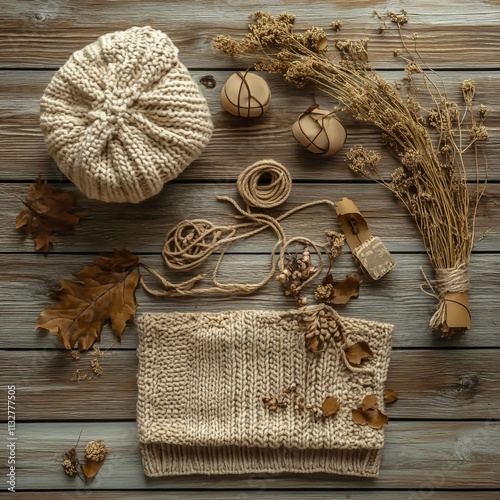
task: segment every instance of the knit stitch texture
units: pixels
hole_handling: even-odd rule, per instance
[[[138,434],[145,474],[152,477],[189,474],[222,474],[294,472],[299,473],[324,472],[371,477],[377,477],[384,432],[356,424],[352,419],[352,409],[357,408],[367,394],[375,394],[383,411],[383,386],[387,374],[392,336],[392,325],[341,317],[326,305],[307,307],[308,312],[333,311],[342,326],[349,344],[362,341],[368,341],[374,354],[365,367],[351,367],[333,341],[321,355],[310,352],[305,347],[304,331],[299,324],[299,311],[237,311],[218,313],[197,313],[143,314],[137,321],[139,336],[138,356],[139,360],[137,416]],[[292,405],[274,413],[262,403],[264,398],[278,395],[293,384],[302,388],[306,403],[320,406],[328,395],[337,398],[341,409],[333,417],[317,420],[307,411],[299,411]]]
[[[176,177],[194,160],[200,155],[210,139],[213,127],[207,102],[185,67],[178,59],[178,50],[167,35],[150,27],[134,27],[127,30],[103,35],[95,42],[72,54],[68,61],[58,70],[47,87],[40,103],[40,123],[48,150],[62,172],[89,197],[105,201],[137,203],[158,193],[166,182]]]

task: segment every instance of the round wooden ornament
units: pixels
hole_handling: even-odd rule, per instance
[[[299,117],[292,127],[292,133],[295,139],[302,145],[311,152],[325,156],[333,155],[340,150],[345,142],[347,135],[346,129],[337,117],[334,112],[318,108],[318,105],[313,105],[304,112]]]
[[[221,92],[221,103],[224,109],[235,116],[248,117],[256,117],[262,115],[269,108],[271,101],[271,92],[268,85],[264,79],[254,73],[248,70],[243,73],[239,72],[234,73],[226,82]]]

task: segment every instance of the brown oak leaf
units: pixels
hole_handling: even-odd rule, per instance
[[[379,429],[388,424],[388,417],[378,409],[377,399],[375,395],[367,395],[363,400],[362,405],[357,409],[352,410],[352,418],[355,423],[361,425],[367,425],[375,429]]]
[[[329,272],[322,281],[322,284],[318,286],[315,293],[315,297],[317,301],[329,304],[337,304],[335,305],[347,304],[351,298],[357,298],[359,295],[359,288],[361,280],[361,276],[357,273],[350,274],[346,276],[345,280],[335,280]]]
[[[362,365],[363,360],[369,359],[373,357],[373,353],[370,348],[367,342],[362,341],[351,345],[345,349],[346,356],[349,362],[353,366],[358,367]]]
[[[26,195],[26,201],[21,200],[25,206],[17,216],[15,222],[15,227],[22,230],[25,235],[31,235],[35,244],[35,250],[40,250],[44,252],[49,251],[51,245],[54,245],[54,233],[72,233],[75,225],[79,223],[80,217],[71,213],[74,209],[74,198],[70,193],[58,192],[54,192],[46,180],[43,183],[40,176],[36,179],[35,184],[31,184]]]
[[[78,350],[83,351],[88,350],[96,340],[100,340],[101,331],[105,322],[110,319],[112,328],[119,339],[121,338],[126,322],[133,319],[137,304],[134,293],[139,281],[139,274],[136,269],[139,263],[139,258],[128,251],[115,249],[112,253],[102,253],[100,257],[94,260],[94,266],[87,266],[73,275],[80,281],[72,281],[60,279],[61,289],[53,293],[60,301],[48,307],[41,314],[34,329],[43,328],[57,334],[59,339],[67,349],[72,349],[78,342]]]
[[[327,397],[323,403],[321,407],[321,411],[322,410],[325,417],[329,417],[335,414],[339,411],[340,407],[340,406],[336,398],[332,397]]]
[[[395,391],[390,389],[386,389],[384,392],[384,401],[386,404],[390,404],[395,403],[398,399],[398,393]]]

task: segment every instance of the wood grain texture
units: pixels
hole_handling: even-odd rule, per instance
[[[207,74],[212,74],[218,83],[214,90],[201,87],[208,101],[213,118],[215,131],[209,144],[201,156],[180,175],[179,180],[217,179],[223,181],[235,180],[241,170],[255,161],[271,156],[289,169],[294,180],[303,179],[317,181],[346,180],[355,182],[361,179],[351,172],[344,162],[346,153],[353,145],[362,144],[368,149],[375,149],[382,154],[381,168],[390,173],[399,165],[398,159],[393,157],[382,145],[378,129],[356,121],[349,115],[343,113],[339,114],[348,131],[348,138],[342,151],[332,157],[322,157],[306,151],[292,137],[291,126],[300,114],[312,104],[311,90],[297,89],[283,81],[281,75],[264,75],[270,85],[273,97],[271,109],[260,118],[252,120],[243,119],[230,115],[222,109],[220,102],[220,92],[231,71],[192,71],[195,82]],[[44,179],[62,180],[66,179],[48,155],[39,126],[39,100],[54,71],[0,71],[0,118],[0,150],[4,167],[0,173],[0,180],[32,180],[41,174]],[[500,71],[478,72],[477,71],[445,72],[443,76],[450,100],[462,102],[460,84],[466,78],[473,78],[476,83],[476,102],[487,105],[490,140],[479,145],[490,165],[489,180],[500,180],[500,172],[493,159],[500,148]],[[316,99],[323,107],[333,107],[336,103],[330,98],[317,92]],[[406,75],[401,70],[382,72],[389,81],[394,81]],[[476,178],[474,163],[470,154],[467,162],[469,178]],[[430,109],[430,103],[423,100],[422,105]],[[486,175],[481,167],[480,178]],[[485,163],[481,152],[480,163]]]
[[[123,489],[130,490],[185,489],[200,490],[207,489],[294,490],[299,488],[316,489],[381,489],[402,488],[408,491],[407,499],[419,499],[418,492],[440,489],[461,489],[482,490],[500,487],[500,477],[497,473],[500,466],[500,457],[497,450],[500,445],[500,423],[491,421],[475,422],[391,422],[386,431],[386,444],[383,451],[380,475],[378,479],[364,479],[323,474],[299,475],[191,476],[149,479],[144,476],[136,438],[136,425],[132,422],[82,422],[26,423],[19,426],[17,433],[23,444],[18,463],[18,490],[33,489],[38,491],[60,489],[74,490],[74,495],[84,494],[87,489]],[[106,442],[111,453],[91,486],[85,486],[76,478],[70,478],[64,474],[61,465],[61,452],[74,446],[81,431],[81,444],[102,437]],[[0,474],[5,475],[5,466],[3,462],[0,467]]]
[[[2,4],[0,31],[0,265],[0,387],[16,384],[17,498],[24,500],[136,500],[155,497],[176,500],[246,499],[489,500],[500,495],[500,412],[498,355],[500,344],[498,310],[500,231],[500,170],[497,165],[500,146],[500,0],[397,1],[375,0],[282,0],[234,2],[227,0],[78,0],[5,0]],[[395,323],[395,334],[387,387],[399,392],[400,400],[386,409],[391,419],[387,432],[380,478],[373,480],[325,475],[197,476],[150,480],[143,475],[135,427],[137,333],[133,324],[126,327],[123,340],[102,358],[103,377],[78,384],[68,381],[75,369],[87,370],[90,352],[76,362],[58,343],[55,335],[32,330],[40,311],[52,302],[47,290],[58,288],[57,277],[65,278],[92,262],[97,252],[124,247],[141,254],[143,261],[166,273],[160,254],[166,231],[183,218],[203,218],[228,223],[228,207],[214,199],[217,193],[237,197],[234,180],[247,165],[269,156],[287,166],[294,180],[293,194],[283,209],[320,198],[336,201],[347,195],[357,202],[374,235],[380,236],[393,253],[397,266],[381,282],[362,285],[359,298],[337,308],[341,315]],[[460,101],[460,82],[469,77],[476,82],[476,102],[488,105],[489,141],[481,145],[480,164],[489,163],[489,185],[479,212],[471,274],[472,331],[449,342],[428,333],[428,323],[437,301],[421,292],[422,270],[431,278],[433,274],[414,223],[390,193],[353,175],[344,163],[345,152],[356,143],[382,153],[382,167],[391,172],[399,163],[381,144],[379,131],[340,113],[350,135],[342,152],[326,159],[310,154],[293,141],[290,130],[297,116],[313,102],[310,90],[297,90],[277,75],[265,75],[274,96],[270,111],[257,120],[241,120],[222,111],[219,95],[223,84],[234,70],[247,67],[247,62],[222,56],[211,45],[212,36],[224,32],[240,38],[246,31],[247,15],[254,10],[287,11],[297,13],[299,30],[316,24],[327,28],[335,18],[345,22],[340,34],[327,30],[331,47],[335,39],[370,37],[370,57],[383,76],[391,82],[404,76],[402,61],[392,55],[400,45],[394,24],[381,36],[373,12],[398,11],[404,6],[411,20],[403,29],[406,36],[418,31],[418,47],[425,60],[443,75],[450,99]],[[167,33],[180,50],[180,58],[190,69],[195,81],[210,73],[218,84],[213,90],[200,86],[210,106],[216,131],[203,155],[159,195],[139,205],[107,204],[89,200],[67,181],[47,153],[39,126],[39,99],[53,75],[72,53],[106,33],[138,25],[150,25]],[[13,195],[24,196],[29,184],[39,175],[76,194],[78,210],[87,214],[72,236],[57,235],[55,252],[45,255],[35,253],[31,239],[24,240],[12,224],[21,207]],[[138,312],[219,311],[231,309],[288,309],[294,306],[274,281],[253,296],[156,299],[137,289]],[[221,281],[251,281],[266,275],[273,238],[267,234],[232,247],[220,272]],[[112,453],[91,485],[66,477],[61,467],[61,452],[74,446],[82,428],[81,455],[86,441],[104,438]],[[290,236],[306,235],[322,241],[325,229],[338,229],[335,215],[320,207],[294,216],[284,227]],[[333,270],[336,278],[357,270],[350,255],[342,255]],[[115,337],[106,325],[100,346],[107,349]],[[324,107],[334,107],[335,102],[317,92],[316,101]],[[0,453],[0,475],[7,474],[5,455]],[[2,396],[0,421],[6,421],[6,400]],[[471,181],[476,177],[472,162],[466,167]],[[211,272],[217,256],[200,270]],[[306,293],[313,301],[313,286]]]
[[[492,500],[492,492],[470,491],[441,491],[432,493],[428,490],[411,492],[407,491],[392,491],[388,490],[376,491],[333,490],[329,487],[329,491],[301,490],[297,491],[261,490],[253,491],[249,490],[185,491],[176,491],[168,490],[160,491],[136,492],[127,490],[113,491],[100,491],[92,490],[91,496],[92,500],[137,500],[152,499],[185,500],[247,500],[255,498],[261,500],[399,500],[408,500],[413,493],[415,500],[433,497],[440,500]],[[44,493],[30,493],[16,492],[16,500],[74,500],[74,493],[70,491],[48,491]]]
[[[55,350],[35,350],[26,352],[0,351],[0,364],[3,369],[0,375],[0,387],[15,384],[17,388],[16,404],[18,411],[16,417],[18,422],[29,420],[45,421],[58,420],[102,420],[104,414],[107,420],[134,420],[137,395],[136,381],[137,365],[136,352],[131,350],[109,351],[100,358],[103,375],[87,381],[70,382],[77,368],[81,374],[93,374],[90,367],[91,353],[81,354],[80,360],[75,360],[68,352]],[[397,391],[400,398],[395,404],[385,406],[389,419],[446,419],[459,420],[496,418],[500,413],[498,354],[494,349],[455,350],[441,350],[394,350],[391,354],[391,362],[386,387]]]
[[[119,2],[96,2],[92,0],[82,0],[77,3],[54,0],[41,3],[34,0],[25,0],[21,2],[8,1],[2,10],[2,28],[0,40],[0,63],[5,67],[58,67],[74,51],[93,41],[102,34],[139,25],[149,25],[167,32],[180,50],[180,57],[189,68],[216,68],[234,66],[235,62],[217,53],[210,44],[214,36],[221,33],[241,37],[246,31],[249,13],[263,9],[262,3],[255,0],[237,4],[228,0],[179,2],[123,0]],[[327,30],[333,20],[340,19],[345,22],[339,38],[371,38],[371,58],[377,66],[393,66],[392,49],[399,46],[394,25],[389,24],[392,29],[380,36],[379,31],[380,23],[372,14],[373,9],[378,9],[382,15],[388,10],[399,11],[402,5],[407,9],[411,22],[403,28],[406,33],[419,32],[419,47],[428,62],[437,67],[494,67],[500,65],[500,36],[498,28],[498,5],[496,0],[455,0],[440,3],[421,1],[417,3],[377,0],[361,3],[351,0],[338,0],[333,3],[325,0],[315,1],[313,8],[300,0],[272,0],[265,3],[265,9],[276,14],[285,10],[297,14],[297,28],[304,29],[314,25],[325,27],[332,42],[335,38],[333,30]],[[467,47],[467,58],[463,54],[462,47]]]
[[[341,315],[392,323],[395,327],[393,346],[398,347],[500,347],[499,322],[496,314],[498,299],[496,292],[500,284],[500,274],[497,254],[486,254],[473,258],[471,270],[471,283],[470,306],[472,313],[472,330],[464,336],[448,341],[428,333],[428,323],[436,303],[435,299],[423,293],[420,288],[423,281],[421,268],[428,276],[432,275],[426,256],[419,254],[415,255],[399,254],[395,256],[396,267],[378,283],[362,284],[359,298],[336,308]],[[60,348],[55,335],[32,330],[41,311],[54,301],[48,295],[49,290],[59,288],[58,278],[71,279],[71,274],[92,263],[93,256],[57,255],[3,255],[0,276],[0,318],[0,348]],[[137,291],[138,307],[137,312],[214,311],[249,309],[265,309],[286,310],[293,307],[293,301],[282,295],[279,283],[272,282],[252,296],[233,297],[201,296],[194,299],[187,297],[165,299],[148,296],[141,288]],[[270,258],[265,255],[232,254],[228,256],[221,269],[220,282],[229,282],[250,280],[255,281],[267,273]],[[357,270],[349,254],[340,257],[333,272],[339,277]],[[125,329],[122,342],[115,347],[134,348],[137,344],[135,328],[132,324]],[[143,256],[144,261],[159,270],[164,270],[161,256]],[[114,336],[106,325],[102,336],[101,347],[107,348],[114,340]],[[313,303],[314,285],[303,291]],[[158,285],[151,277],[145,276],[146,281],[153,287]],[[205,270],[209,272],[216,262],[212,262]]]
[[[56,235],[54,252],[99,252],[125,246],[135,253],[160,253],[167,233],[180,221],[186,219],[205,219],[217,224],[227,225],[237,222],[232,216],[237,213],[229,203],[216,200],[218,195],[227,195],[245,207],[238,194],[235,183],[216,182],[196,184],[168,183],[160,194],[138,205],[105,203],[87,198],[72,185],[54,185],[54,189],[58,189],[71,192],[76,198],[76,212],[83,213],[84,217],[73,233],[68,235]],[[373,235],[380,237],[391,252],[424,252],[424,247],[416,225],[402,204],[398,202],[390,191],[377,184],[363,184],[347,183],[343,184],[323,183],[300,184],[296,183],[288,200],[281,206],[264,212],[273,216],[278,216],[299,205],[323,199],[338,202],[344,197],[352,198],[365,218]],[[24,200],[29,184],[0,184],[3,216],[0,220],[0,247],[2,252],[34,252],[33,240],[14,227],[15,217],[23,207],[17,196]],[[301,211],[285,220],[283,225],[288,237],[307,236],[322,244],[326,241],[325,230],[340,230],[335,212],[330,206],[324,205]],[[490,184],[487,190],[488,196],[483,199],[478,213],[474,251],[481,252],[496,251],[500,245],[500,184]],[[271,252],[276,240],[274,233],[266,230],[263,234],[238,243],[229,250],[233,253]]]

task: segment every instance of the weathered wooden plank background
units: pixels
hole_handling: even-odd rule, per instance
[[[375,66],[391,82],[404,76],[401,64],[392,54],[399,44],[394,28],[380,36],[373,8],[382,13],[404,7],[411,18],[404,32],[418,32],[419,49],[425,60],[442,74],[451,98],[460,98],[460,81],[471,77],[477,84],[477,102],[487,104],[490,138],[479,161],[489,166],[487,195],[480,205],[471,271],[473,328],[465,337],[446,342],[428,333],[427,325],[435,300],[421,292],[422,272],[432,275],[417,230],[402,208],[384,188],[358,179],[345,166],[343,153],[328,159],[311,156],[294,142],[289,129],[298,114],[312,103],[312,95],[286,85],[278,76],[266,76],[274,95],[271,111],[256,121],[237,120],[220,109],[220,87],[234,69],[244,68],[246,63],[221,56],[211,48],[211,37],[221,32],[243,35],[249,13],[263,8],[261,2],[134,0],[45,0],[4,0],[0,14],[0,257],[0,374],[2,435],[6,435],[6,385],[17,386],[18,455],[17,480],[18,498],[51,500],[81,498],[110,499],[166,498],[179,499],[299,499],[347,498],[354,499],[487,499],[500,497],[500,404],[498,356],[500,345],[498,306],[500,235],[499,103],[500,91],[500,1],[494,0],[402,1],[304,0],[270,0],[265,7],[275,13],[290,11],[298,15],[298,27],[325,26],[337,18],[345,22],[339,38],[371,37],[370,54]],[[274,215],[295,205],[323,197],[335,201],[346,195],[356,200],[374,233],[382,238],[394,255],[397,267],[379,283],[362,286],[359,298],[338,310],[341,314],[395,323],[396,330],[388,386],[400,392],[400,401],[387,409],[390,419],[380,478],[373,480],[313,475],[190,477],[149,480],[142,473],[135,432],[136,331],[127,326],[123,340],[102,358],[103,376],[77,385],[69,380],[75,369],[88,370],[89,354],[76,361],[58,345],[53,335],[32,331],[38,314],[51,300],[46,293],[57,286],[57,277],[68,278],[100,252],[123,246],[140,255],[143,261],[165,271],[160,254],[165,233],[179,220],[193,217],[227,222],[228,207],[214,199],[218,193],[237,198],[235,180],[242,169],[254,161],[270,156],[288,166],[295,181],[291,198]],[[196,80],[210,73],[218,83],[214,89],[203,88],[215,122],[215,134],[203,155],[158,196],[139,205],[111,205],[89,200],[68,183],[47,154],[38,125],[38,101],[51,76],[70,54],[101,34],[136,25],[150,25],[169,34]],[[57,247],[47,256],[35,254],[32,242],[22,238],[12,225],[20,206],[14,195],[22,196],[38,174],[75,194],[79,210],[87,215],[72,236],[57,236]],[[158,300],[138,291],[139,313],[149,311],[180,311],[291,307],[275,282],[251,297]],[[105,438],[112,452],[97,479],[88,486],[65,476],[60,466],[60,452],[73,446],[81,430],[83,441]],[[266,274],[273,237],[264,233],[256,239],[233,246],[221,270],[221,280],[250,279]],[[329,208],[319,207],[298,214],[284,224],[288,234],[323,239],[323,232],[337,225]],[[398,161],[383,149],[377,130],[342,116],[350,134],[344,150],[357,143],[381,152],[384,166],[391,170]],[[339,275],[356,269],[349,255],[343,255],[335,269]],[[113,334],[106,328],[100,345],[105,349],[113,343]],[[324,96],[315,96],[324,107],[336,104]],[[6,475],[5,448],[0,463],[2,478]],[[472,190],[477,173],[469,167]]]

